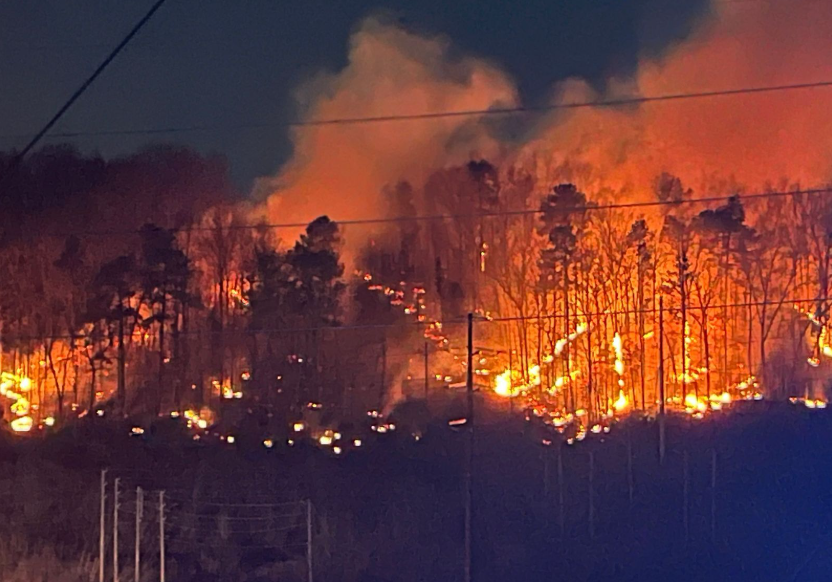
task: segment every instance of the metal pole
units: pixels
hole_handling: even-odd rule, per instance
[[[105,529],[106,523],[105,519],[106,505],[106,479],[107,469],[102,469],[100,476],[100,526],[99,549],[99,582],[104,582],[105,539]]]
[[[664,464],[665,450],[665,412],[664,357],[664,335],[663,316],[664,312],[663,307],[663,297],[660,295],[659,302],[659,401],[659,456],[660,464]]]
[[[113,517],[113,581],[118,582],[119,578],[118,545],[119,521],[119,512],[120,478],[115,478],[114,483],[114,494]]]
[[[313,537],[312,523],[313,509],[311,500],[307,500],[306,505],[307,537],[307,582],[313,582]]]
[[[509,364],[509,401],[510,417],[513,417],[514,413],[514,408],[513,377],[513,340],[511,332],[510,322],[509,324],[508,337],[509,350],[508,348]]]
[[[386,382],[387,360],[387,341],[385,337],[382,346],[382,362],[381,387],[379,397],[378,408],[379,412],[383,412],[386,393]]]
[[[557,466],[559,495],[559,527],[561,540],[564,540],[565,530],[565,507],[564,484],[564,474],[562,456],[563,444],[559,443],[558,447]]]
[[[425,403],[427,407],[429,399],[429,362],[428,343],[426,340],[424,343],[424,393]]]
[[[685,450],[683,456],[683,515],[684,537],[685,544],[687,545],[689,538],[689,516],[688,512],[689,500],[689,459],[687,450]]]
[[[634,498],[634,482],[633,465],[632,442],[632,433],[630,432],[627,439],[627,461],[628,483],[628,490],[629,508],[632,509]]]
[[[159,491],[159,515],[158,519],[159,523],[159,540],[160,562],[160,582],[165,582],[165,510],[164,491]]]
[[[595,515],[594,496],[594,452],[590,451],[589,456],[589,531],[590,539],[594,539],[594,519]]]
[[[472,578],[472,499],[473,495],[472,488],[472,475],[474,452],[474,407],[473,384],[473,313],[468,313],[467,342],[467,415],[467,445],[465,471],[465,486],[464,497],[465,503],[464,546],[464,582],[471,582]]]
[[[713,448],[712,453],[711,491],[711,539],[712,543],[716,543],[716,494],[717,472],[717,452]]]
[[[134,582],[140,582],[140,556],[141,534],[141,525],[143,517],[143,491],[141,487],[137,487],[136,492],[136,503],[135,526],[135,561]]]

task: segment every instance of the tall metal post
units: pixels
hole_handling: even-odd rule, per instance
[[[424,394],[426,407],[429,401],[429,360],[428,343],[426,340],[424,343]]]
[[[100,530],[99,543],[99,582],[104,582],[105,539],[106,514],[106,479],[107,469],[102,469],[100,476],[100,522],[99,526]]]
[[[688,452],[686,449],[683,454],[683,516],[684,538],[685,544],[687,545],[689,538],[689,475],[689,457]]]
[[[385,337],[382,346],[382,361],[381,384],[379,396],[378,408],[379,412],[382,412],[384,408],[385,399],[387,391],[386,389],[387,375],[386,376],[387,368],[387,341]]]
[[[589,531],[590,539],[594,539],[595,529],[594,525],[595,519],[594,487],[594,452],[590,451],[589,454],[589,481],[588,486],[589,494],[589,506],[588,511]]]
[[[659,401],[659,456],[660,464],[664,464],[665,450],[665,399],[664,356],[664,329],[663,322],[664,318],[663,301],[663,297],[660,295],[659,302]]]
[[[565,535],[565,510],[564,479],[564,473],[562,455],[563,446],[560,442],[558,446],[557,467],[558,479],[559,519],[560,538],[563,540]]]
[[[119,578],[119,560],[118,539],[119,527],[120,489],[120,478],[115,478],[114,483],[113,521],[113,581],[118,582]]]
[[[628,498],[630,511],[632,510],[634,499],[634,476],[632,444],[632,432],[628,432],[627,443],[627,467],[628,489]]]
[[[472,477],[474,454],[474,405],[473,382],[473,313],[468,313],[467,344],[467,376],[466,380],[467,396],[467,445],[465,471],[465,489],[464,493],[465,505],[465,511],[464,570],[464,582],[471,582],[472,578],[472,521],[473,475]]]
[[[307,542],[307,553],[306,557],[307,561],[307,582],[313,582],[313,518],[313,508],[311,500],[307,500],[306,505]]]
[[[158,504],[159,514],[158,518],[159,526],[159,550],[160,554],[159,558],[160,562],[160,582],[165,582],[165,510],[164,491],[159,491],[159,500]]]
[[[143,495],[144,493],[141,487],[137,487],[136,492],[135,532],[135,543],[134,582],[140,582],[140,557],[141,535],[141,527],[143,516]]]
[[[717,453],[715,448],[712,451],[711,492],[711,539],[712,543],[716,544],[716,496],[717,474]]]

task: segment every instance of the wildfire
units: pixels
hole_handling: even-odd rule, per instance
[[[616,412],[619,413],[626,411],[629,407],[629,401],[624,392],[622,388],[619,392],[618,397],[613,404],[613,407]]]
[[[683,351],[684,373],[680,372],[677,378],[685,384],[690,384],[697,381],[699,379],[699,375],[698,371],[692,368],[691,347],[693,343],[693,339],[690,334],[690,323],[686,321],[684,328]]]
[[[488,243],[483,242],[481,246],[480,255],[480,272],[485,272],[486,268],[486,261],[488,253]]]
[[[558,339],[554,348],[554,353],[557,357],[561,354],[568,344],[572,342],[582,335],[587,331],[588,327],[585,323],[581,323],[576,326],[576,330],[568,335],[567,337]]]
[[[569,375],[559,376],[555,381],[549,391],[549,393],[553,395],[564,387],[568,382],[577,378],[580,374],[580,370],[576,369],[576,370],[571,371]]]
[[[496,376],[494,382],[494,391],[498,396],[505,397],[516,397],[520,392],[520,390],[515,388],[512,381],[512,370],[508,369]]]
[[[684,401],[685,411],[690,414],[704,414],[711,407],[707,400],[692,393],[688,393],[685,397]]]
[[[32,429],[33,425],[33,419],[29,416],[22,416],[15,419],[10,422],[10,425],[13,431],[18,432],[28,432]]]
[[[623,388],[625,383],[623,377],[625,369],[625,365],[623,359],[623,346],[621,337],[618,332],[616,332],[612,343],[615,356],[614,369],[618,377],[618,385],[620,389],[620,393],[623,397]]]
[[[30,378],[3,371],[0,375],[0,395],[11,401],[10,410],[17,417],[10,422],[10,426],[14,432],[29,432],[33,426],[33,419],[29,416],[32,406],[28,398],[22,393],[31,390],[32,383]],[[15,386],[19,392],[14,390]]]

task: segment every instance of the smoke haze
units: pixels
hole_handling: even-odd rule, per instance
[[[498,120],[469,117],[345,125],[305,126],[294,129],[295,154],[277,176],[259,181],[255,192],[266,200],[263,210],[270,221],[305,222],[324,212],[337,221],[384,215],[383,187],[405,179],[419,186],[431,171],[473,159],[510,160],[527,166],[534,157],[542,181],[573,180],[586,191],[611,187],[622,198],[649,199],[653,180],[662,171],[673,172],[699,193],[742,187],[756,189],[785,178],[806,184],[827,180],[832,142],[832,117],[828,110],[829,89],[819,89],[655,103],[623,108],[562,110],[540,117],[523,139],[501,140],[494,128],[501,122],[525,128],[523,119]],[[832,67],[827,58],[832,30],[832,7],[825,3],[805,0],[798,2],[730,2],[714,4],[711,17],[700,22],[691,37],[670,47],[661,57],[643,58],[633,78],[608,80],[606,93],[597,94],[580,78],[553,87],[553,103],[636,95],[655,95],[810,82],[832,78]],[[296,95],[307,120],[347,118],[505,107],[518,104],[518,92],[508,73],[480,58],[454,56],[451,38],[417,35],[384,18],[370,18],[361,23],[351,38],[347,67],[337,73],[323,73],[300,89]]]

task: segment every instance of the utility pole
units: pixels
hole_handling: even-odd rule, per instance
[[[638,264],[637,274],[638,278],[638,314],[640,365],[641,408],[646,415],[647,411],[645,384],[646,376],[645,353],[645,322],[643,276],[643,263],[642,259],[646,246],[644,242],[639,243]]]
[[[308,499],[306,503],[306,514],[307,536],[307,553],[306,557],[307,561],[307,582],[313,582],[313,527],[312,529],[313,522],[312,518],[313,516],[313,508],[311,499]]]
[[[141,487],[137,487],[136,492],[135,534],[135,563],[134,582],[140,582],[140,556],[141,534],[141,525],[143,517],[143,503],[144,493]]]
[[[429,362],[428,343],[426,340],[424,343],[424,393],[425,403],[427,407],[429,400]]]
[[[659,302],[659,401],[659,456],[660,464],[664,464],[665,450],[665,412],[664,357],[664,331],[663,321],[664,317],[663,302],[663,297],[660,295]]]
[[[105,519],[106,505],[106,478],[107,470],[102,468],[100,476],[100,522],[99,551],[99,582],[104,582],[105,539],[105,527],[106,523]]]
[[[159,514],[158,518],[159,526],[159,541],[160,563],[160,582],[165,582],[165,510],[164,491],[159,491]]]
[[[115,478],[114,483],[113,521],[113,582],[118,582],[119,578],[118,547],[119,519],[119,514],[120,502],[119,498],[120,478]]]
[[[384,408],[384,402],[386,391],[386,382],[387,360],[387,340],[385,338],[382,344],[382,361],[381,384],[379,396],[378,409],[380,413]]]
[[[472,475],[474,455],[474,405],[473,382],[473,314],[469,312],[467,320],[467,377],[466,381],[467,395],[467,445],[465,471],[465,486],[464,497],[465,501],[464,548],[464,582],[471,582],[472,578],[472,516],[473,480]]]

